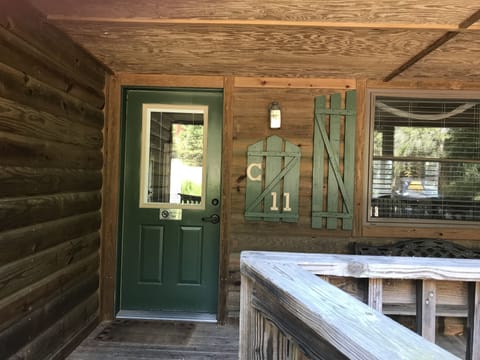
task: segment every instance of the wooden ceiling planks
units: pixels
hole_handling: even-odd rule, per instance
[[[178,75],[220,75],[282,77],[327,77],[385,79],[390,75],[395,78],[422,77],[437,77],[458,80],[478,80],[478,73],[471,65],[479,50],[480,25],[478,21],[467,29],[461,29],[461,24],[479,11],[479,6],[469,0],[431,0],[419,2],[415,0],[356,0],[352,2],[341,0],[318,1],[314,0],[267,0],[260,3],[256,0],[210,0],[204,3],[193,0],[172,1],[140,0],[133,2],[129,0],[85,0],[80,2],[75,0],[29,0],[36,6],[56,25],[116,72],[155,73]],[[439,51],[428,48],[451,31],[459,33],[459,40],[453,39],[441,44]],[[455,64],[449,73],[444,70],[445,63]],[[427,50],[425,58],[418,55]],[[447,46],[451,41],[455,46]]]
[[[60,15],[82,17],[127,18],[157,19],[161,18],[174,19],[250,19],[305,21],[355,22],[374,23],[378,22],[404,24],[458,24],[479,8],[472,0],[424,0],[420,2],[416,0],[356,0],[352,1],[336,0],[321,1],[315,0],[261,0],[212,0],[206,1],[190,0],[174,1],[140,0],[136,1],[126,0],[106,0],[102,1],[92,0],[31,0],[31,2],[48,15]]]
[[[405,61],[423,48],[426,42],[431,41],[442,35],[444,31],[384,30],[362,29],[353,30],[335,29],[247,26],[162,25],[158,24],[147,27],[141,24],[90,22],[79,28],[76,23],[59,21],[58,25],[115,71],[146,73],[185,74],[227,74],[241,76],[305,77],[339,77],[366,76],[376,78],[393,70],[400,61]]]

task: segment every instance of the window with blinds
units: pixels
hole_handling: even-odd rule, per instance
[[[371,132],[371,159],[369,188],[370,210],[369,221],[382,221],[408,218],[422,222],[447,221],[480,221],[480,99],[456,98],[428,98],[393,96],[382,96],[378,94],[372,97],[373,128]]]

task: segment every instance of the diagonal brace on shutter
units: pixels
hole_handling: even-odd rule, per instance
[[[340,173],[339,159],[337,155],[333,150],[324,124],[319,120],[319,115],[324,114],[324,111],[316,111],[315,116],[315,126],[317,126],[320,132],[326,149],[327,149],[328,157],[330,163],[342,195],[343,201],[348,214],[352,214],[352,202],[348,194],[344,184],[343,179]]]
[[[252,211],[265,197],[280,181],[296,164],[300,158],[297,154],[286,154],[289,156],[294,156],[286,165],[277,175],[265,188],[263,192],[255,199],[256,200],[247,206],[246,212]]]

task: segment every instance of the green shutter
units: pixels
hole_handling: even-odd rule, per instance
[[[345,105],[342,109],[342,94],[332,94],[329,99],[330,103],[327,108],[327,96],[315,97],[314,153],[313,158],[312,218],[312,228],[318,228],[337,229],[340,220],[342,229],[351,231],[353,223],[354,169],[355,142],[356,102],[355,91],[347,91],[345,95]],[[328,160],[328,166],[324,163]]]
[[[246,204],[245,219],[250,220],[296,222],[298,218],[299,174],[301,152],[299,147],[277,136],[271,136],[266,139],[256,143],[248,147],[247,162]]]

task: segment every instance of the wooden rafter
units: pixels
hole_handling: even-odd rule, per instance
[[[387,82],[399,75],[422,59],[423,58],[449,41],[458,35],[463,30],[469,29],[473,24],[480,20],[480,10],[478,10],[463,21],[458,25],[458,30],[453,31],[449,31],[436,40],[431,44],[408,60],[384,78],[384,81]],[[477,28],[477,26],[471,28]]]
[[[480,9],[479,9],[469,17],[466,19],[461,23],[460,23],[458,27],[461,29],[466,29],[473,25],[475,23],[480,20]]]
[[[125,18],[73,16],[53,15],[48,15],[48,20],[55,22],[90,22],[111,23],[134,24],[151,24],[168,25],[172,24],[199,25],[222,25],[245,26],[274,26],[297,27],[329,28],[342,29],[367,29],[390,30],[441,30],[457,32],[472,31],[480,31],[480,26],[475,26],[470,28],[457,26],[450,24],[425,24],[403,23],[357,22],[312,21],[269,20],[262,20],[256,19],[252,20],[238,19],[215,19],[169,18]]]

